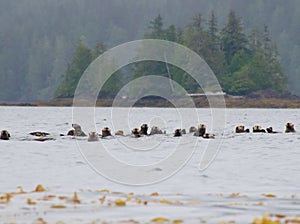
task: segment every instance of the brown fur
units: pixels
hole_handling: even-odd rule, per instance
[[[189,129],[189,133],[193,133],[197,131],[197,128],[193,126],[192,125]]]
[[[262,129],[260,125],[255,125],[253,128],[253,133],[266,133],[265,129]]]
[[[91,142],[95,141],[99,141],[99,134],[98,133],[93,131],[94,132],[90,132],[88,137],[88,141]]]
[[[9,132],[6,130],[2,130],[0,134],[0,139],[3,140],[9,140],[10,136]]]
[[[286,124],[286,128],[285,132],[287,133],[291,133],[296,132],[294,126],[294,124],[289,122],[289,123]]]
[[[182,133],[181,129],[176,129],[174,133],[174,137],[178,137],[182,136]]]
[[[148,127],[148,125],[146,124],[142,124],[140,130],[140,134],[143,135],[147,135]]]
[[[138,128],[134,128],[132,131],[132,134],[136,137],[141,137],[140,130]]]
[[[152,126],[151,130],[150,135],[159,134],[163,134],[162,130],[161,130],[156,126]]]
[[[123,136],[124,135],[124,131],[120,130],[119,130],[115,132],[115,135],[118,135]]]
[[[72,124],[72,126],[74,129],[74,136],[76,136],[83,137],[87,135],[82,131],[82,130],[80,125],[76,124]]]
[[[111,135],[111,131],[108,127],[104,127],[102,130],[102,137],[112,136]]]

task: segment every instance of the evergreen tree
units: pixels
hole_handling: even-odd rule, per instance
[[[203,57],[205,57],[208,53],[209,49],[209,38],[208,34],[204,31],[202,15],[198,14],[195,18],[194,16],[192,23],[188,26],[187,31],[185,37],[185,45],[193,50],[198,54]]]
[[[68,65],[64,75],[64,79],[57,89],[55,93],[56,97],[73,97],[75,93],[76,88],[80,79],[84,72],[91,62],[104,52],[106,48],[104,44],[100,42],[98,42],[93,50],[89,49],[84,43],[82,39],[78,42],[76,50],[73,55],[72,63]],[[113,74],[111,76],[104,84],[101,89],[100,97],[112,97],[117,94],[120,89],[122,85],[121,78],[122,74],[119,70]],[[87,85],[91,85],[88,82]]]
[[[163,30],[163,20],[161,16],[160,17],[160,13],[153,21],[150,21],[149,29],[151,30],[150,34],[146,35],[146,37],[156,39],[164,39]]]
[[[235,12],[231,10],[228,15],[228,21],[224,28],[222,30],[222,34],[221,38],[222,42],[222,48],[224,52],[226,60],[227,63],[230,64],[231,60],[235,54],[239,51],[243,50],[247,50],[247,39],[245,33],[244,35],[244,30],[240,19],[236,16]]]
[[[221,42],[220,38],[219,33],[217,18],[215,15],[214,11],[211,11],[210,18],[208,21],[208,29],[207,31],[209,39],[208,46],[210,52],[205,59],[208,64],[214,72],[217,77],[219,78],[223,77],[224,73],[225,65],[225,58],[224,53],[221,49]]]
[[[68,64],[68,66],[64,76],[65,76],[64,80],[58,88],[55,94],[57,98],[58,97],[73,97],[76,89],[76,87],[83,73],[88,66],[92,61],[92,59],[93,59],[91,50],[86,46],[82,40],[80,40],[77,45],[77,47],[72,60],[71,64]]]

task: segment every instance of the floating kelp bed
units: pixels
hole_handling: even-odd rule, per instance
[[[270,193],[264,193],[260,195],[249,195],[240,193],[222,194],[203,194],[203,200],[195,200],[190,196],[182,194],[161,194],[157,192],[141,194],[111,191],[107,189],[81,189],[77,191],[63,194],[53,192],[46,187],[39,185],[33,190],[27,191],[20,187],[16,191],[5,193],[0,195],[0,219],[6,223],[30,223],[39,224],[54,223],[58,224],[69,223],[131,223],[135,224],[140,223],[171,223],[175,224],[184,223],[213,223],[217,222],[222,224],[245,223],[245,212],[249,212],[247,223],[262,224],[300,223],[300,216],[292,216],[288,214],[272,212],[272,209],[277,210],[283,205],[296,210],[299,206],[299,199],[296,195],[284,196],[280,196]],[[172,213],[171,218],[166,215],[162,216],[161,209]],[[187,210],[194,210],[194,214],[191,217],[184,213]],[[254,213],[259,217],[251,217],[250,213]],[[128,217],[130,219],[124,219],[124,214]]]

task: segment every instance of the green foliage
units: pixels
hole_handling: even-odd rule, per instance
[[[95,48],[92,50],[87,47],[81,39],[77,45],[76,50],[73,55],[72,63],[68,65],[64,75],[64,79],[57,89],[55,93],[55,97],[73,97],[75,93],[76,88],[80,79],[82,75],[86,69],[90,64],[96,58],[105,51],[105,47],[103,43],[97,43]],[[102,88],[100,93],[103,97],[110,96],[117,93],[121,86],[121,72],[117,72],[111,76],[107,81]]]
[[[50,100],[58,86],[65,77],[61,76],[66,72],[68,62],[71,63],[76,43],[82,35],[86,36],[86,44],[93,47],[99,39],[109,46],[112,47],[124,42],[142,38],[147,31],[149,22],[159,12],[167,30],[173,23],[176,29],[176,42],[182,43],[186,40],[187,24],[192,23],[191,17],[202,13],[202,29],[208,32],[210,41],[215,44],[217,50],[222,45],[213,39],[209,27],[217,28],[216,37],[222,39],[219,30],[223,30],[224,26],[228,24],[228,13],[231,9],[243,18],[237,18],[241,22],[243,34],[250,34],[246,46],[246,50],[260,49],[263,45],[263,40],[260,36],[265,34],[264,30],[260,31],[267,23],[270,40],[276,41],[280,55],[277,59],[281,65],[282,72],[289,78],[288,82],[289,90],[300,95],[300,69],[299,65],[300,49],[299,29],[300,13],[300,1],[296,0],[285,1],[279,0],[260,0],[250,1],[232,0],[228,1],[220,0],[209,1],[205,0],[192,1],[172,0],[137,1],[133,0],[122,1],[118,0],[105,0],[101,1],[95,0],[84,1],[74,0],[38,0],[16,1],[2,0],[0,10],[0,101],[23,101]],[[227,75],[226,63],[230,63],[230,54],[224,55],[224,50],[211,54],[210,50],[203,53],[207,62],[214,71],[218,78],[222,78]],[[211,26],[212,17],[210,13],[210,9],[214,10],[215,17],[221,26]],[[174,32],[170,29],[170,33],[164,38],[174,40]],[[281,73],[274,72],[271,79],[277,79],[277,73],[281,81]],[[284,80],[278,83],[287,83]],[[273,43],[269,47],[274,48]]]
[[[270,88],[279,91],[287,91],[286,78],[283,74],[281,68],[278,58],[278,53],[276,47],[272,42],[266,24],[263,28],[263,33],[260,33],[258,29],[253,29],[248,38],[244,32],[241,20],[236,16],[235,12],[230,11],[228,15],[228,22],[220,32],[217,23],[217,18],[212,10],[206,26],[203,18],[201,14],[197,14],[184,32],[183,35],[182,43],[196,52],[204,59],[214,72],[219,80],[224,91],[230,94],[237,95],[244,95],[256,91]],[[183,71],[165,63],[148,61],[140,63],[135,67],[133,79],[147,75],[159,75],[171,78],[177,82],[189,92],[193,93],[202,91],[194,79]],[[180,42],[176,35],[176,30],[175,26],[170,26],[165,30],[161,16],[160,15],[150,22],[150,32],[144,37],[159,38]]]
[[[64,75],[65,78],[58,88],[55,94],[56,97],[73,97],[78,83],[83,73],[87,67],[92,61],[93,59],[91,50],[86,46],[82,40],[80,40],[78,44],[75,52],[73,56],[72,63],[67,65],[68,66]]]
[[[225,88],[228,94],[237,95],[245,95],[250,93],[255,89],[256,85],[254,81],[250,79],[250,69],[248,65],[246,65],[239,70],[228,76],[222,80],[224,90]]]
[[[241,20],[236,16],[235,12],[231,10],[228,15],[228,21],[224,28],[222,30],[221,41],[222,39],[222,47],[225,54],[225,56],[227,63],[231,63],[230,62],[235,54],[240,51],[246,49],[247,41],[247,39],[242,26]]]
[[[86,43],[90,46],[95,45],[96,41],[100,39],[111,47],[124,42],[142,38],[148,27],[148,21],[160,12],[161,17],[166,25],[166,30],[173,23],[176,28],[177,42],[183,43],[187,32],[186,27],[193,15],[202,14],[202,27],[203,31],[209,31],[211,16],[208,11],[213,8],[215,12],[215,18],[223,24],[228,25],[228,11],[231,9],[244,18],[240,19],[244,34],[252,33],[252,27],[258,31],[253,37],[249,37],[245,48],[252,51],[254,46],[260,49],[264,43],[259,35],[264,36],[264,29],[261,34],[259,28],[268,23],[270,37],[276,41],[280,55],[278,59],[282,67],[283,73],[289,77],[288,86],[293,92],[300,94],[299,61],[300,53],[299,49],[300,43],[299,38],[300,1],[295,0],[287,1],[278,0],[252,1],[245,2],[238,0],[225,1],[221,0],[207,1],[208,0],[191,1],[173,0],[171,5],[168,0],[141,1],[129,0],[125,1],[113,0],[105,1],[90,0],[86,2],[67,0],[45,0],[9,1],[1,1],[0,14],[0,84],[1,90],[0,101],[22,101],[47,100],[53,96],[54,91],[63,79],[62,74],[66,71],[68,62],[71,61],[75,43],[84,34],[87,38]],[[223,51],[218,52],[218,57],[210,57],[210,50],[204,54],[206,60],[219,78],[229,75],[225,63],[230,64],[230,54],[224,55]],[[166,38],[172,40],[172,27]],[[276,72],[271,75],[272,79],[276,79]],[[222,27],[216,26],[217,30],[223,30]],[[209,34],[211,42],[216,43]],[[227,63],[222,62],[225,58]]]
[[[240,70],[240,69],[248,63],[251,57],[251,55],[244,50],[243,50],[236,52],[231,60],[229,65],[227,67],[227,73],[229,73],[230,74]]]

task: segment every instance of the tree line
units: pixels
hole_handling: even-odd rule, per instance
[[[176,31],[181,30],[185,33],[187,29],[186,25],[191,22],[194,15],[200,12],[204,18],[209,19],[211,10],[215,10],[218,20],[219,28],[224,27],[227,22],[228,13],[230,8],[243,17],[243,26],[245,33],[250,36],[252,27],[259,28],[262,34],[264,24],[268,24],[270,35],[277,44],[280,54],[278,58],[282,66],[282,71],[288,78],[288,88],[292,93],[300,95],[300,65],[299,61],[300,53],[299,25],[300,17],[300,0],[255,0],[251,1],[231,0],[226,1],[222,0],[160,0],[142,1],[130,0],[123,1],[115,0],[89,0],[85,1],[77,0],[26,0],[22,1],[0,0],[0,102],[23,102],[46,101],[52,98],[58,86],[64,78],[64,74],[68,65],[71,61],[80,38],[92,50],[99,40],[109,48],[128,41],[143,38],[145,33],[151,33],[148,29],[149,21],[160,13],[165,29],[174,23]],[[206,30],[207,21],[202,24]],[[124,77],[129,77],[126,72]]]
[[[227,16],[227,20],[223,27],[219,27],[217,15],[212,10],[207,19],[198,13],[184,29],[171,25],[165,27],[161,14],[149,22],[149,30],[144,36],[144,38],[155,39],[162,39],[179,43],[186,46],[194,51],[202,57],[210,67],[217,77],[224,92],[233,95],[246,95],[260,90],[271,89],[279,92],[283,92],[287,91],[287,77],[283,74],[280,62],[277,48],[271,37],[267,24],[260,29],[256,27],[252,28],[248,34],[245,31],[241,20],[232,9]],[[111,77],[102,90],[102,96],[112,96],[116,94],[123,85],[136,78],[147,75],[159,75],[168,77],[171,75],[173,80],[180,84],[190,93],[202,92],[201,88],[190,76],[180,69],[171,65],[167,66],[161,62],[145,61],[128,66],[131,72],[127,76],[121,71]],[[78,82],[83,72],[92,61],[98,56],[105,51],[104,43],[98,43],[94,49],[89,49],[82,39],[77,43],[77,48],[73,56],[73,60],[68,66],[64,74],[64,79],[56,91],[55,97],[72,97]]]

